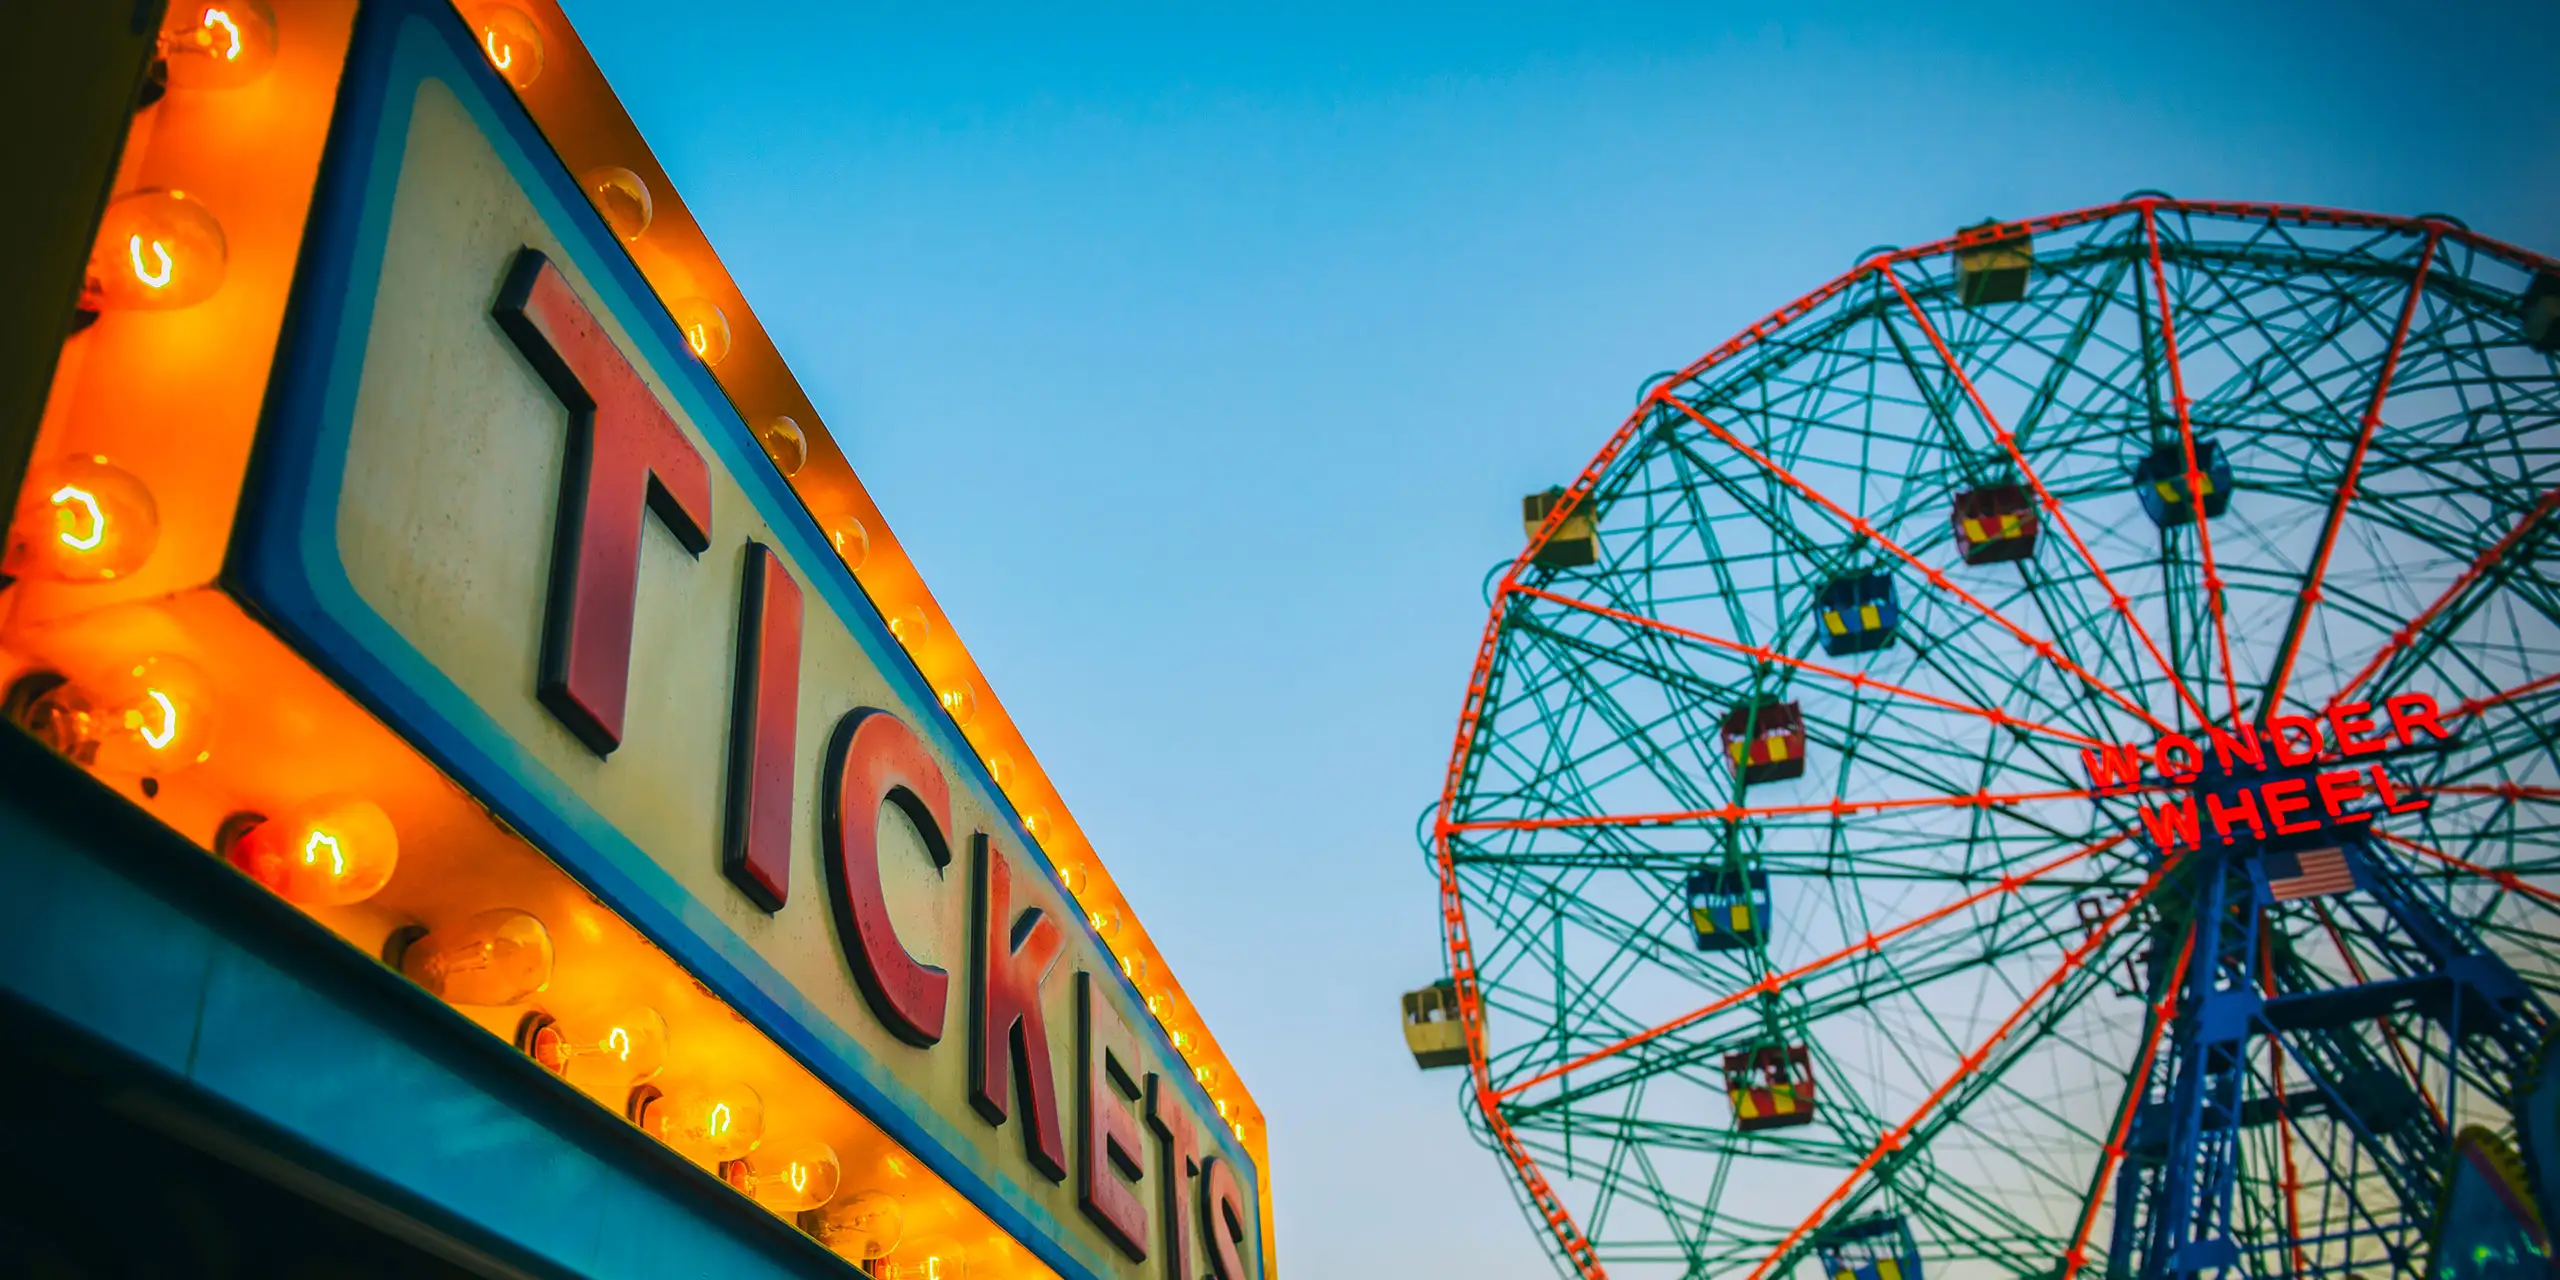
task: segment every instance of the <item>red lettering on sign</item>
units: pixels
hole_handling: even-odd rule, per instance
[[[2362,798],[2366,792],[2363,774],[2356,770],[2322,772],[2316,779],[2316,790],[2323,810],[2332,821],[2342,820],[2345,806]],[[2354,821],[2370,820],[2370,813],[2356,815]]]
[[[984,833],[974,837],[970,1101],[989,1124],[1005,1124],[1013,1097],[1018,1097],[1025,1115],[1022,1131],[1025,1153],[1031,1164],[1054,1183],[1066,1177],[1065,1153],[1040,990],[1064,948],[1066,935],[1055,919],[1037,906],[1013,908],[1010,865]]]
[[[943,1035],[949,978],[944,969],[917,961],[896,934],[882,889],[877,832],[881,804],[894,804],[911,820],[938,871],[952,860],[947,840],[951,802],[946,776],[910,729],[892,713],[874,708],[856,708],[837,723],[827,751],[821,831],[840,945],[862,993],[883,1025],[904,1042],[924,1048],[935,1044]]]
[[[2387,749],[2389,743],[2379,736],[2368,738],[2361,735],[2376,733],[2376,726],[2369,716],[2371,705],[2364,702],[2345,702],[2330,708],[2326,715],[2342,755],[2349,757],[2373,754]]]
[[[1193,1187],[1200,1173],[1201,1140],[1194,1119],[1182,1106],[1164,1076],[1150,1072],[1147,1091],[1149,1124],[1161,1140],[1163,1158],[1162,1209],[1166,1221],[1165,1244],[1168,1274],[1174,1280],[1191,1280],[1199,1274],[1193,1265],[1191,1234],[1194,1218],[1188,1211],[1194,1201]]]
[[[1249,1280],[1243,1261],[1243,1247],[1247,1234],[1244,1201],[1231,1159],[1213,1155],[1203,1162],[1200,1203],[1202,1236],[1206,1244],[1211,1274],[1218,1280]]]
[[[2387,700],[2387,708],[2393,731],[2403,746],[2412,745],[2412,729],[2422,728],[2440,742],[2452,738],[2440,723],[2440,708],[2432,696],[2421,691],[2393,696]]]
[[[2204,796],[2208,815],[2218,837],[2225,842],[2230,841],[2231,823],[2235,820],[2245,823],[2253,837],[2263,839],[2267,833],[2259,812],[2255,790],[2245,788],[2236,792],[2232,803],[2226,805],[2220,796],[2209,792]]]
[[[2373,780],[2377,796],[2385,807],[2386,812],[2396,814],[2419,812],[2429,808],[2432,800],[2422,795],[2413,796],[2406,804],[2402,803],[2399,794],[2380,765],[2370,766],[2370,774]]]
[[[2271,782],[2262,788],[2268,818],[2279,835],[2301,834],[2317,830],[2321,824],[2316,819],[2307,819],[2297,824],[2288,820],[2287,814],[2308,813],[2311,803],[2306,780],[2298,776]]]
[[[733,700],[722,868],[730,881],[768,913],[784,906],[789,892],[803,606],[800,589],[771,549],[752,540],[746,547]]]
[[[2295,766],[2312,762],[2323,753],[2322,721],[2312,718],[2278,715],[2267,719],[2268,735],[2273,741],[2274,751],[2279,763],[2284,766]],[[2308,742],[2297,751],[2293,736],[2300,733]]]
[[[2254,726],[2235,718],[2234,733],[2228,733],[2219,727],[2208,723],[2206,729],[2218,763],[2225,773],[2237,773],[2242,763],[2253,769],[2263,769],[2266,764],[2265,748]]]
[[[631,658],[644,513],[653,513],[687,551],[698,557],[708,546],[712,511],[707,464],[561,273],[537,249],[521,248],[493,308],[494,317],[568,411],[568,432],[537,690],[541,702],[597,756],[609,755],[621,742]]]
[[[2190,794],[2172,802],[2139,807],[2139,817],[2152,841],[2165,853],[2175,850],[2182,841],[2189,848],[2200,848],[2200,830],[2195,799]]]
[[[2199,774],[2204,757],[2202,748],[2191,738],[2183,734],[2169,733],[2160,738],[2155,747],[2155,760],[2161,773],[2176,782],[2185,783],[2194,781]]]
[[[2096,750],[2083,748],[2081,752],[2085,768],[2092,780],[2094,788],[2103,791],[2118,787],[2133,787],[2141,781],[2142,755],[2131,743],[2120,747],[2101,744]]]
[[[1094,974],[1080,970],[1076,975],[1077,993],[1078,1202],[1081,1209],[1132,1261],[1145,1261],[1150,1231],[1148,1210],[1135,1185],[1144,1178],[1144,1150],[1133,1105],[1141,1099],[1133,1040],[1127,1026],[1103,996]]]

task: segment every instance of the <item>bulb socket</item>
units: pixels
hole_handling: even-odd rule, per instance
[[[20,676],[0,699],[0,717],[25,730],[53,752],[86,767],[94,761],[96,742],[84,731],[72,708],[52,695],[68,687],[67,677],[48,669],[39,669]]]
[[[410,924],[393,930],[385,939],[380,955],[381,962],[395,971],[402,971],[407,951],[417,942],[427,936],[429,931],[424,925]]]
[[[513,1037],[514,1046],[546,1071],[556,1076],[565,1076],[569,1061],[568,1044],[558,1027],[557,1019],[539,1010],[529,1010],[519,1022]]]
[[[651,1131],[648,1114],[652,1104],[664,1096],[662,1091],[653,1085],[644,1083],[633,1087],[626,1098],[625,1115],[629,1122],[645,1131]]]

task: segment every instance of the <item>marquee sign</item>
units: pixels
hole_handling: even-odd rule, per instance
[[[226,577],[233,591],[455,780],[1062,1275],[1257,1280],[1266,1273],[1263,1174],[1010,802],[644,278],[451,8],[425,0],[380,0],[360,12]]]

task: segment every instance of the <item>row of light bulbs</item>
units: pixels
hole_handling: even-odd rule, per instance
[[[635,1005],[562,1016],[528,1012],[518,1042],[542,1065],[600,1095],[621,1094],[630,1120],[678,1150],[715,1168],[727,1183],[776,1212],[793,1216],[832,1248],[882,1276],[926,1280],[966,1275],[966,1256],[954,1245],[921,1241],[912,1264],[885,1262],[903,1235],[903,1205],[885,1190],[842,1195],[842,1166],[830,1146],[814,1139],[765,1144],[762,1098],[746,1083],[689,1079],[656,1084],[667,1058],[667,1025],[656,1009]],[[100,678],[75,682],[48,671],[25,676],[10,689],[7,713],[63,753],[93,770],[140,778],[147,794],[165,777],[207,759],[217,719],[209,678],[182,656],[154,653]],[[31,467],[0,568],[11,577],[99,584],[131,576],[149,560],[160,539],[159,511],[147,484],[103,456],[77,453]],[[360,797],[332,794],[283,807],[276,813],[236,812],[221,825],[216,852],[285,900],[306,906],[344,906],[370,899],[389,883],[398,865],[398,832],[381,806]],[[177,188],[129,191],[109,203],[91,257],[81,305],[85,312],[171,310],[199,304],[219,292],[227,270],[228,243],[219,220],[197,197]],[[501,907],[429,930],[396,934],[397,968],[420,987],[453,1004],[503,1007],[523,1004],[551,986],[553,955],[548,929],[532,913]],[[272,67],[278,43],[276,19],[265,0],[211,0],[175,9],[161,31],[159,73],[172,88],[222,90],[254,83]],[[518,9],[496,5],[478,17],[482,46],[501,75],[520,90],[541,73],[540,28]],[[627,240],[646,229],[647,187],[625,169],[600,175],[600,205]],[[699,299],[674,308],[689,345],[709,364],[728,355],[729,329],[716,305]]]
[[[150,557],[160,535],[157,505],[143,481],[101,455],[73,455],[32,469],[2,571],[74,582],[102,582],[128,576]],[[227,242],[217,217],[184,190],[155,188],[128,193],[109,204],[92,256],[82,305],[89,310],[166,310],[195,305],[219,291],[227,266]],[[80,744],[93,744],[104,765],[153,778],[200,759],[214,723],[202,673],[177,657],[147,657],[98,691],[62,686],[44,709]],[[270,69],[278,43],[276,19],[265,0],[203,0],[172,11],[160,42],[169,85],[224,90],[254,83]],[[541,74],[546,57],[540,27],[520,9],[494,4],[475,18],[483,52],[504,80],[522,91]],[[627,167],[603,165],[584,174],[581,185],[611,230],[625,242],[637,241],[651,227],[655,204],[645,180]],[[733,338],[724,312],[698,296],[671,303],[670,311],[693,352],[714,366],[729,354]],[[775,415],[755,429],[762,448],[786,478],[807,461],[807,435],[789,415]],[[868,555],[869,537],[859,520],[846,512],[827,521],[829,540],[849,568],[858,570]],[[920,651],[932,632],[924,609],[912,603],[892,613],[889,628],[904,648]],[[962,727],[973,720],[978,700],[966,682],[937,690],[940,705]],[[1082,898],[1092,885],[1091,873],[1071,863],[1060,869],[1070,893]],[[1089,923],[1107,940],[1117,932],[1119,913],[1106,906],[1088,912]],[[309,892],[346,893],[363,882],[360,868]],[[1054,838],[1045,812],[1024,813],[1024,826],[1037,840]],[[1145,997],[1149,1011],[1170,1026],[1171,997],[1159,992]],[[1119,961],[1132,982],[1144,983],[1145,960],[1132,954]],[[1009,781],[1011,761],[999,753],[987,762],[1000,786]],[[1171,1028],[1174,1049],[1189,1055],[1195,1037]],[[1205,1088],[1217,1082],[1214,1066],[1193,1068]],[[286,866],[271,855],[261,855],[266,867]],[[310,880],[313,862],[292,874]],[[281,837],[249,842],[258,849]]]

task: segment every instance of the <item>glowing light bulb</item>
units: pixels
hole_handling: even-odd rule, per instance
[[[1148,1012],[1161,1020],[1169,1014],[1173,1006],[1170,996],[1160,991],[1144,995],[1144,1003]]]
[[[912,650],[924,643],[931,633],[931,625],[921,606],[909,605],[896,611],[887,622],[894,637],[904,646]]]
[[[1173,1048],[1179,1053],[1188,1053],[1194,1046],[1194,1042],[1188,1032],[1181,1028],[1174,1028],[1169,1031],[1169,1039]]]
[[[271,817],[248,813],[236,814],[224,824],[228,835],[216,843],[235,866],[287,900],[305,905],[346,905],[371,897],[388,883],[398,864],[398,836],[390,819],[379,806],[357,797],[331,796],[294,806]],[[411,960],[421,959],[421,948],[411,947]],[[471,1003],[508,1003],[504,999]]]
[[[644,1004],[543,1020],[533,1026],[524,1048],[537,1062],[600,1096],[617,1096],[655,1077],[664,1065],[668,1032],[662,1015]]]
[[[176,772],[204,759],[216,726],[215,704],[208,676],[191,662],[171,655],[155,655],[131,664],[100,685],[96,765],[104,769],[156,777]]]
[[[1008,786],[1014,778],[1014,762],[1008,754],[997,753],[985,757],[985,763],[992,779],[999,787]]]
[[[687,1081],[665,1086],[639,1108],[639,1127],[680,1151],[699,1160],[715,1163],[744,1158],[760,1144],[764,1129],[764,1105],[759,1093],[746,1084]]]
[[[653,219],[654,207],[651,193],[644,179],[630,169],[619,166],[602,166],[588,170],[581,178],[581,185],[596,210],[616,236],[626,243],[635,241],[647,231]]]
[[[858,1262],[869,1262],[886,1257],[899,1247],[904,1227],[903,1205],[897,1197],[878,1189],[863,1190],[829,1205],[815,1220],[810,1234],[839,1255]]]
[[[1193,1067],[1193,1073],[1196,1081],[1204,1088],[1215,1088],[1220,1078],[1220,1073],[1214,1065],[1204,1064]]]
[[[72,582],[98,582],[128,576],[150,558],[159,537],[159,513],[153,495],[141,480],[99,455],[77,455],[48,461],[31,469],[21,493],[6,558],[7,573]]]
[[[483,10],[476,24],[483,53],[501,78],[520,91],[538,79],[544,67],[545,51],[540,29],[531,17],[516,8],[500,5]]]
[[[1148,971],[1148,966],[1144,957],[1133,954],[1119,957],[1119,964],[1124,973],[1132,983],[1143,981]]]
[[[1023,825],[1026,831],[1036,839],[1044,840],[1053,834],[1048,817],[1044,811],[1034,810],[1023,815]]]
[[[805,463],[807,452],[806,436],[795,419],[787,415],[776,415],[757,428],[756,434],[761,445],[780,473],[786,477],[794,476]]]
[[[180,190],[155,188],[131,192],[109,202],[92,249],[80,305],[89,310],[171,310],[200,303],[219,290],[227,272],[227,241],[220,223],[198,198]]]
[[[1092,884],[1091,872],[1082,864],[1070,862],[1059,865],[1057,869],[1062,886],[1072,895],[1080,897],[1088,891]]]
[[[784,1144],[772,1149],[761,1149],[723,1171],[734,1186],[776,1213],[794,1214],[819,1207],[833,1199],[841,1178],[841,1166],[833,1149],[825,1143],[813,1140]]]
[[[426,934],[408,947],[400,962],[401,971],[426,990],[451,1003],[490,1006],[516,1004],[542,991],[551,981],[554,955],[548,931],[538,918],[521,910],[503,908],[484,911]]]
[[[941,690],[938,700],[955,723],[965,725],[973,718],[976,708],[976,699],[971,689],[964,685]]]
[[[972,1274],[966,1255],[959,1245],[947,1239],[935,1238],[906,1243],[896,1250],[897,1258],[874,1268],[873,1274],[881,1280],[964,1280]]]
[[[730,353],[732,342],[731,329],[723,311],[710,300],[696,297],[679,300],[670,306],[671,313],[688,347],[707,365],[717,366]]]
[[[858,571],[868,558],[869,540],[867,531],[861,522],[849,513],[836,517],[828,523],[828,534],[836,552],[848,569]]]
[[[1120,923],[1120,917],[1117,910],[1106,906],[1097,908],[1087,914],[1088,922],[1096,934],[1107,939],[1117,935]]]
[[[159,38],[159,52],[166,61],[168,83],[174,87],[196,89],[228,89],[251,83],[267,73],[279,46],[276,20],[266,0],[201,0],[171,7]]]

